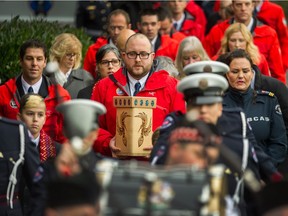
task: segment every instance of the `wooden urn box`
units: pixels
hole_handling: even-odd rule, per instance
[[[146,156],[151,153],[143,149],[152,146],[152,140],[151,140],[153,132],[152,130],[153,116],[153,110],[156,106],[157,102],[155,97],[146,97],[118,96],[114,96],[113,99],[114,105],[117,109],[116,118],[116,146],[121,149],[121,152],[117,153],[117,156]]]

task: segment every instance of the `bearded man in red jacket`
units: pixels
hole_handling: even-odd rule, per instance
[[[125,48],[125,52],[122,52],[122,58],[125,64],[125,67],[121,68],[116,72],[108,77],[101,80],[95,84],[91,99],[102,103],[107,109],[107,113],[104,115],[99,117],[99,125],[101,129],[98,134],[98,138],[95,145],[98,145],[96,149],[99,149],[99,152],[110,157],[112,152],[118,152],[121,150],[115,146],[116,121],[116,109],[113,104],[113,96],[129,96],[152,97],[157,97],[157,102],[156,107],[153,111],[152,131],[161,125],[166,115],[174,111],[180,110],[185,112],[185,103],[183,97],[183,95],[176,90],[177,80],[171,76],[166,70],[155,71],[155,67],[153,63],[155,53],[149,39],[144,34],[136,33],[127,40]]]

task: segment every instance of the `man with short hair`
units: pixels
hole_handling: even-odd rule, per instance
[[[201,42],[204,39],[205,27],[194,21],[192,16],[187,12],[185,10],[186,7],[188,2],[187,0],[175,0],[171,1],[168,1],[168,5],[173,17],[173,21],[174,29],[177,31],[179,31],[187,36],[196,36]]]
[[[84,59],[83,68],[84,69],[92,74],[95,79],[96,77],[96,71],[95,73],[96,67],[96,54],[99,48],[108,43],[115,45],[116,43],[117,38],[122,30],[131,28],[130,19],[129,15],[125,11],[120,9],[116,9],[109,14],[107,27],[108,37],[99,37],[94,44],[90,45],[88,49],[86,55]]]
[[[125,46],[127,39],[131,36],[136,33],[136,32],[130,29],[126,29],[122,30],[116,40],[116,46],[120,52],[121,54],[121,52],[125,52]]]
[[[126,41],[125,52],[122,53],[122,58],[124,62],[125,66],[112,75],[99,81],[94,87],[91,99],[99,102],[106,106],[107,110],[110,112],[100,117],[99,125],[105,132],[100,131],[97,142],[97,145],[106,150],[108,156],[111,156],[110,146],[113,153],[114,152],[120,152],[119,148],[115,147],[116,117],[116,109],[113,104],[113,96],[126,96],[157,97],[157,104],[155,109],[153,109],[153,119],[152,128],[153,132],[162,122],[167,114],[173,111],[180,110],[185,112],[185,104],[180,93],[176,89],[177,80],[170,76],[168,72],[163,70],[155,72],[153,62],[155,54],[149,39],[143,34],[138,33],[133,35]],[[140,83],[140,88],[135,92],[136,88]]]
[[[17,115],[19,111],[20,104],[19,103],[21,98],[24,94],[32,92],[37,93],[43,97],[46,105],[46,111],[47,117],[43,129],[53,140],[62,143],[66,140],[62,132],[63,122],[63,118],[61,114],[55,110],[55,106],[59,103],[71,99],[69,94],[61,85],[53,85],[47,76],[43,75],[43,71],[46,66],[47,60],[47,52],[46,47],[42,42],[32,39],[23,43],[20,49],[20,63],[22,70],[21,74],[16,77],[9,80],[0,87],[0,116],[6,117],[12,119],[17,119]]]
[[[239,22],[245,24],[250,31],[253,36],[254,44],[258,47],[260,52],[266,57],[270,70],[272,77],[276,78],[286,84],[286,75],[284,71],[283,66],[280,47],[278,39],[277,34],[274,29],[268,26],[263,24],[253,16],[254,6],[254,0],[232,0],[232,4],[231,7],[233,11],[234,15],[231,19],[225,21],[214,26],[206,37],[203,44],[209,56],[212,57],[216,55],[221,45],[221,39],[223,38],[225,31],[231,24],[235,22]]]
[[[157,10],[158,15],[161,26],[159,32],[162,35],[169,35],[171,39],[172,38],[176,40],[180,43],[186,36],[186,35],[178,31],[175,31],[175,29],[173,27],[172,15],[170,11],[167,9],[163,7],[158,7]]]
[[[159,31],[161,26],[161,22],[159,20],[158,15],[156,10],[150,9],[145,9],[140,12],[140,20],[138,23],[138,28],[140,32],[147,36],[147,37],[150,41],[152,43],[155,54],[155,56],[165,56],[169,57],[173,60],[175,60],[177,53],[179,42],[169,37],[169,35],[160,35]]]

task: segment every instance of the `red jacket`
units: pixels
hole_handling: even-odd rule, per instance
[[[190,14],[192,15],[194,19],[193,20],[201,26],[202,26],[204,32],[205,32],[207,21],[206,16],[202,8],[197,4],[196,4],[194,0],[190,0],[186,6],[185,10]]]
[[[254,44],[258,46],[259,50],[265,57],[268,63],[272,77],[274,77],[286,84],[286,75],[284,71],[282,61],[280,48],[279,43],[276,32],[270,27],[266,25],[261,25],[258,20],[258,25],[256,25],[254,30],[252,34],[254,40]],[[225,30],[229,27],[230,23],[232,23],[232,20],[227,20],[214,26],[206,37],[203,45],[207,52],[210,57],[216,55],[221,46],[221,40],[224,35]]]
[[[276,32],[278,36],[278,39],[280,44],[282,55],[282,59],[283,65],[285,70],[288,69],[288,33],[286,21],[284,12],[281,6],[278,5],[274,3],[270,2],[266,0],[267,1],[264,1],[259,12],[257,13],[257,17],[259,20],[273,28]]]
[[[260,62],[258,64],[259,69],[262,74],[267,76],[271,76],[271,74],[269,68],[268,62],[267,62],[265,57],[264,55],[260,53]]]
[[[169,57],[174,61],[176,58],[177,53],[179,44],[180,43],[176,40],[169,37],[171,36],[167,35],[162,35],[161,37],[160,35],[160,40],[161,40],[159,48],[155,51],[155,57],[160,56],[165,56]]]
[[[124,95],[128,96],[129,88],[126,80],[126,76],[121,67],[114,75],[115,78],[122,87],[122,90],[108,77],[101,80],[95,85],[93,91],[91,99],[99,102],[103,104],[107,109],[107,113],[99,117],[99,123],[101,130],[99,131],[99,135],[94,147],[99,152],[105,155],[110,156],[111,152],[110,153],[109,144],[111,138],[115,136],[116,124],[116,110],[113,104],[113,96]],[[178,81],[175,78],[171,77],[167,71],[161,70],[162,71],[155,72],[150,76],[146,82],[145,88],[138,93],[137,96],[146,97],[157,97],[157,107],[153,111],[153,121],[152,130],[154,131],[157,127],[161,126],[165,116],[171,112],[178,110],[185,112],[185,104],[182,93],[177,92],[176,87]],[[109,152],[110,154],[106,154]]]
[[[170,31],[169,37],[175,40],[180,44],[181,41],[185,38],[186,38],[186,35],[182,34],[184,33],[178,32],[173,32],[173,28],[171,32]]]
[[[43,80],[47,85],[49,89],[44,89],[42,84],[39,91],[44,91],[48,93],[48,94],[44,99],[46,106],[46,121],[42,129],[55,141],[62,143],[66,140],[62,132],[63,130],[63,116],[58,112],[57,112],[55,108],[58,103],[55,90],[55,86],[51,84],[50,80],[47,77],[43,76]],[[12,119],[17,119],[17,114],[19,111],[20,104],[19,106],[20,97],[25,93],[22,89],[18,90],[17,88],[16,81],[18,84],[22,76],[18,76],[9,80],[0,87],[0,116],[6,117]],[[70,95],[65,89],[58,85],[58,93],[62,101],[70,100]],[[21,95],[21,91],[23,92]]]
[[[94,44],[90,45],[86,53],[83,64],[83,69],[91,73],[95,80],[97,75],[95,71],[96,69],[96,54],[97,52],[102,46],[107,44],[108,42],[107,38],[101,37],[99,38],[98,38]]]

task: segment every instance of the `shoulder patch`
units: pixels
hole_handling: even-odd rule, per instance
[[[170,116],[167,116],[164,120],[160,128],[161,129],[165,129],[169,127],[175,123],[174,119]]]
[[[256,91],[258,95],[267,95],[271,97],[274,97],[275,94],[273,92],[261,90],[258,90]]]
[[[279,104],[278,103],[275,107],[275,112],[280,115],[282,115],[282,112]]]

